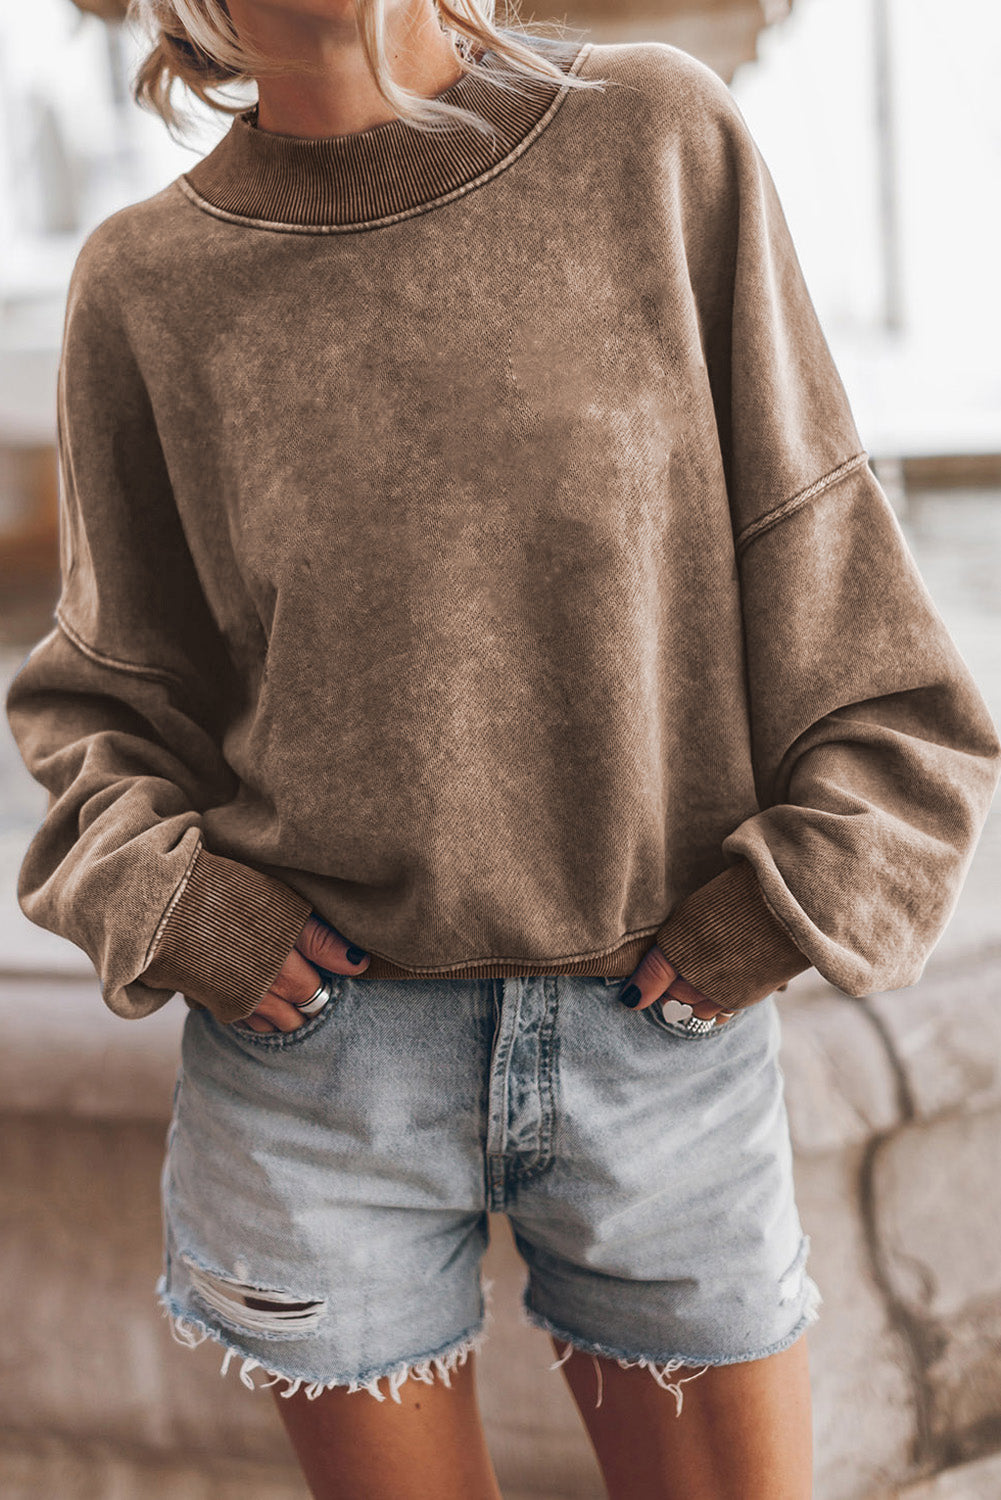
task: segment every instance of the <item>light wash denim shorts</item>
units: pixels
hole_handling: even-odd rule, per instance
[[[210,1337],[225,1348],[221,1374],[240,1356],[240,1379],[254,1389],[253,1369],[311,1397],[334,1385],[396,1399],[405,1379],[444,1380],[484,1338],[487,1307],[481,1268],[492,1213],[506,1213],[527,1270],[523,1316],[567,1344],[558,1366],[576,1348],[648,1370],[681,1403],[681,1370],[759,1359],[790,1346],[818,1316],[819,1291],[805,1269],[810,1247],[797,1213],[779,1052],[780,1020],[772,995],[704,1035],[689,1034],[661,1005],[630,1011],[617,998],[622,980],[575,975],[474,978],[371,979],[333,975],[333,999],[292,1033],[259,1033],[191,1008],[187,1014],[161,1181],[165,1261],[155,1291],[175,1339],[192,1346]]]

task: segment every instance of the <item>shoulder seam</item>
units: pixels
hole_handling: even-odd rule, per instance
[[[184,684],[178,675],[166,669],[128,661],[114,657],[89,644],[70,624],[57,605],[55,615],[58,626],[76,649],[95,663],[128,674],[183,689]]]
[[[757,537],[795,512],[803,505],[815,498],[859,467],[868,463],[869,457],[868,451],[863,449],[842,462],[797,493],[743,528],[736,538],[735,547],[738,555]]]

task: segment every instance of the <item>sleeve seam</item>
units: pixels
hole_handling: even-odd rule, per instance
[[[171,914],[181,898],[188,884],[196,862],[203,848],[203,839],[199,833],[194,850],[175,889],[161,914],[146,950],[142,972],[146,970],[152,962],[158,945]]]
[[[79,651],[97,664],[125,673],[178,688],[183,688],[183,682],[178,675],[166,669],[128,661],[114,657],[89,644],[69,623],[57,605],[55,612],[55,617],[59,627],[70,641]]]
[[[755,870],[755,881],[759,891],[763,905],[775,924],[785,935],[789,942],[801,952],[800,945],[788,927],[786,922],[773,907],[767,896]]]
[[[779,505],[743,528],[736,538],[735,546],[738,556],[754,540],[765,531],[784,520],[804,505],[824,492],[859,467],[868,463],[869,457],[868,451],[863,449],[844,461]]]

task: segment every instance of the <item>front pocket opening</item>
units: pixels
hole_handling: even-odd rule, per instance
[[[353,976],[321,971],[331,981],[331,996],[325,1005],[313,1015],[306,1017],[300,1026],[288,1032],[278,1030],[259,1032],[241,1022],[228,1023],[225,1029],[236,1033],[254,1046],[275,1049],[291,1046],[306,1040],[324,1025],[341,999],[345,981]]]
[[[665,1015],[662,1001],[658,1000],[640,1013],[646,1015],[651,1023],[661,1030],[687,1041],[702,1041],[723,1033],[734,1024],[742,1012],[738,1010],[732,1017],[721,1025],[715,1025],[709,1030],[689,1031],[684,1028],[688,1017],[683,1017],[679,1020]],[[671,1000],[667,1003],[679,1005],[683,1003]]]

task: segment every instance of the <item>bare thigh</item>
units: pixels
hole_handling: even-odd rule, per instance
[[[710,1368],[684,1385],[683,1412],[677,1417],[674,1395],[656,1385],[649,1372],[576,1351],[561,1367],[601,1466],[611,1500],[634,1500],[639,1493],[651,1500],[809,1500],[812,1493],[812,1419],[806,1335],[787,1349],[764,1359]],[[476,1396],[473,1356],[453,1374],[451,1387],[408,1381],[400,1388],[400,1405],[336,1387],[311,1400],[301,1390],[289,1398],[272,1393],[315,1500],[475,1500],[500,1500],[500,1491],[488,1452]],[[672,1378],[683,1379],[696,1371],[680,1368]]]
[[[578,1350],[561,1366],[600,1463],[611,1500],[734,1500],[808,1500],[812,1493],[812,1421],[807,1344],[805,1334],[784,1351],[761,1359],[711,1368],[684,1384],[682,1412],[676,1416],[675,1396],[658,1386],[645,1368],[623,1368],[613,1361],[599,1359],[602,1402],[597,1406],[597,1358]],[[671,1378],[683,1379],[696,1371],[682,1367]]]
[[[451,1374],[451,1386],[408,1380],[399,1388],[400,1404],[388,1399],[380,1403],[365,1391],[349,1393],[343,1388],[333,1388],[310,1400],[301,1389],[289,1398],[271,1391],[315,1500],[487,1500],[502,1500],[487,1448],[476,1397],[473,1357]]]

